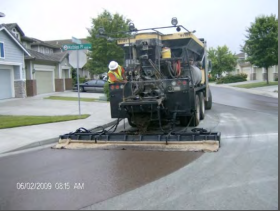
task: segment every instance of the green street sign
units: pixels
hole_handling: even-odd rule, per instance
[[[84,50],[84,49],[88,50],[92,49],[92,45],[90,43],[87,43],[83,44],[67,44],[62,46],[62,47],[64,51],[73,50]]]

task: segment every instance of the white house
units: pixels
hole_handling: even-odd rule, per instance
[[[246,59],[246,54],[244,53],[240,53],[236,55],[238,59],[237,60],[236,70],[231,73],[236,74],[241,73],[245,73],[248,75],[247,80],[257,80],[266,81],[267,77],[267,74],[265,68],[260,68],[250,63],[245,61]],[[276,78],[278,78],[278,65],[270,67],[269,66],[268,77],[269,81],[275,81]]]
[[[26,84],[25,69],[25,65],[24,56],[31,56],[30,54],[24,47],[16,37],[2,24],[0,27],[0,99],[12,98],[16,97],[18,98],[22,98],[26,97]]]

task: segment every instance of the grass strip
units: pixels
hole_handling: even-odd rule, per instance
[[[11,128],[23,126],[37,125],[39,124],[52,123],[66,121],[82,119],[84,119],[90,116],[89,114],[84,114],[80,116],[78,115],[74,115],[54,116],[20,116],[4,115],[0,115],[0,129],[7,128]]]
[[[260,87],[271,86],[278,85],[278,82],[269,82],[269,84],[266,83],[268,82],[260,82],[256,83],[252,83],[248,84],[236,85],[233,87],[243,88],[247,88],[247,89]]]

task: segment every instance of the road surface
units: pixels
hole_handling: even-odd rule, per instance
[[[243,93],[229,89],[212,87],[214,105],[211,111],[206,111],[206,118],[199,125],[213,131],[220,131],[222,135],[222,145],[219,151],[215,153],[131,151],[99,150],[58,150],[46,149],[0,158],[0,209],[7,209],[163,209],[278,209],[278,99]],[[34,182],[35,186],[42,190],[31,190]]]

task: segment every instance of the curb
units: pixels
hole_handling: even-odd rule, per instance
[[[278,98],[278,93],[270,92],[263,91],[257,90],[248,89],[235,87],[223,85],[216,85],[210,84],[210,88],[211,86],[215,87],[219,87],[232,89],[243,92],[259,95],[265,96],[267,97]]]
[[[55,137],[55,138],[48,139],[37,142],[32,143],[6,152],[2,152],[4,153],[0,154],[0,157],[7,156],[10,154],[14,154],[16,152],[20,153],[21,152],[23,153],[26,150],[28,150],[32,148],[41,148],[47,145],[53,144],[57,142],[59,137]],[[102,127],[106,128],[115,125],[117,122],[117,120],[114,120],[114,121],[107,123],[103,125],[99,126],[89,129],[87,130],[92,130],[98,127]],[[19,150],[20,152],[18,152]]]

